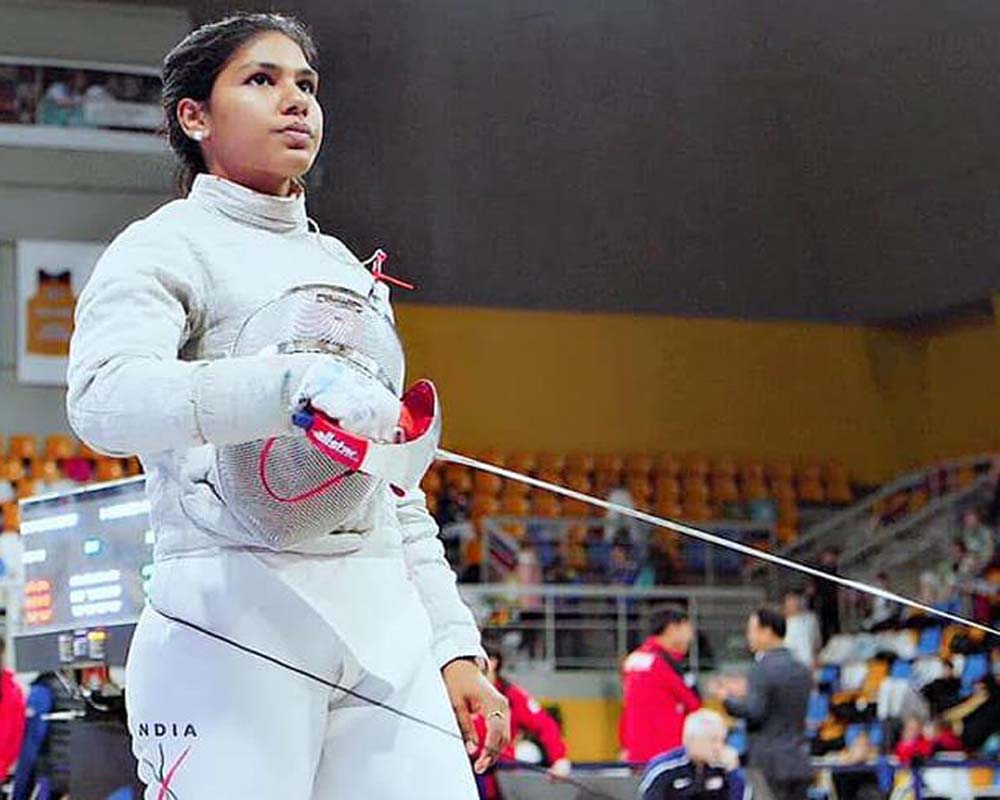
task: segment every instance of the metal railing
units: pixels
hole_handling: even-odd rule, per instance
[[[796,540],[779,551],[782,556],[802,560],[813,560],[824,547],[835,546],[845,553],[862,548],[865,542],[873,539],[890,540],[892,535],[890,528],[907,525],[907,519],[913,515],[919,520],[923,507],[912,512],[904,508],[903,516],[885,518],[879,509],[893,498],[923,491],[934,497],[933,504],[940,500],[953,505],[962,497],[969,487],[954,486],[952,478],[962,469],[972,469],[978,482],[986,475],[996,475],[1000,468],[1000,454],[990,453],[945,461],[928,468],[909,473],[887,484],[852,506],[831,516],[808,529]]]
[[[622,659],[648,636],[651,616],[668,604],[686,607],[698,636],[690,649],[690,663],[694,671],[713,667],[719,660],[745,657],[743,634],[748,613],[766,600],[763,587],[716,588],[679,586],[645,589],[587,586],[488,584],[464,584],[459,587],[487,637],[502,639],[511,667],[531,663],[553,669],[586,669],[617,670]]]
[[[595,583],[631,582],[616,580],[616,569],[624,569],[623,565],[615,565],[613,552],[616,532],[624,528],[627,538],[626,555],[638,574],[644,566],[654,572],[658,557],[667,557],[662,551],[657,555],[653,537],[654,526],[637,520],[611,521],[604,518],[549,518],[498,516],[482,518],[483,556],[480,572],[482,582],[505,582],[514,571],[520,547],[529,542],[536,552],[544,573],[552,563],[564,561],[560,548],[568,541],[572,530],[584,532],[580,545],[585,555],[586,570]],[[675,556],[667,568],[673,582],[679,578],[709,585],[743,583],[746,572],[745,556],[682,536],[678,539]],[[772,523],[737,520],[714,520],[687,524],[735,541],[772,550],[775,545],[775,529]]]

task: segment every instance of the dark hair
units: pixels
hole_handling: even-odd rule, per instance
[[[503,665],[503,654],[502,649],[499,643],[495,641],[485,641],[483,644],[483,648],[488,658],[497,661],[496,672],[498,677],[502,671]]]
[[[759,627],[769,629],[777,636],[782,639],[786,636],[786,621],[782,614],[770,608],[762,607],[753,612],[753,616],[756,617]]]
[[[650,626],[649,630],[652,635],[661,635],[667,627],[689,621],[689,615],[686,609],[679,606],[670,605],[660,609],[653,613],[650,618]]]
[[[235,52],[258,35],[269,32],[280,32],[298,44],[310,65],[315,66],[318,60],[318,51],[310,33],[305,25],[293,17],[272,13],[242,13],[203,25],[192,31],[165,56],[162,67],[162,104],[165,114],[165,132],[170,146],[179,160],[177,175],[178,190],[186,197],[197,174],[208,172],[200,145],[187,136],[177,118],[178,103],[185,98],[203,102],[209,99],[216,79]]]
[[[784,597],[788,597],[793,596],[802,599],[804,596],[804,592],[801,588],[795,587],[789,587],[784,593]]]

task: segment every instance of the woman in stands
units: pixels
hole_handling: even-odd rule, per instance
[[[414,798],[467,800],[477,796],[465,741],[475,737],[470,714],[480,712],[488,722],[487,747],[474,767],[483,772],[508,743],[507,702],[482,674],[485,659],[473,619],[460,598],[420,490],[396,498],[387,485],[359,514],[351,536],[330,535],[279,551],[253,541],[217,491],[214,453],[218,447],[292,434],[291,411],[305,401],[357,435],[387,440],[400,418],[400,401],[393,393],[325,354],[277,354],[225,358],[241,325],[256,308],[293,287],[316,282],[351,287],[388,309],[387,291],[339,241],[309,229],[302,178],[315,160],[323,137],[323,113],[317,98],[317,50],[304,26],[279,14],[233,16],[193,31],[165,57],[163,99],[170,145],[181,162],[183,196],[126,228],[105,252],[79,302],[70,358],[68,412],[75,430],[93,448],[112,455],[139,454],[145,467],[156,546],[156,567],[149,600],[134,637],[127,666],[129,724],[147,798]],[[350,687],[383,707],[344,694],[326,683]]]

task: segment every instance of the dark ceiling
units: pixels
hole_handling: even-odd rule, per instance
[[[323,225],[363,254],[379,244],[395,255],[389,265],[421,286],[415,300],[439,303],[831,320],[878,320],[905,317],[981,300],[1000,287],[998,268],[1000,85],[1000,5],[993,0],[686,0],[396,0],[337,0],[286,5],[312,25],[321,46],[328,134],[310,206]],[[232,5],[210,1],[187,5],[197,21],[215,16]]]

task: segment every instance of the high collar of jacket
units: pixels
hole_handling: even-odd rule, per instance
[[[196,176],[188,198],[209,209],[246,225],[278,233],[299,233],[308,230],[304,190],[286,197],[260,193],[242,185],[217,176],[201,173]]]

